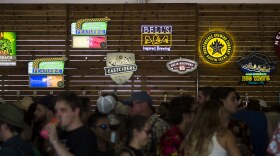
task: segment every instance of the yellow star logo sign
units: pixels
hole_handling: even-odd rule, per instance
[[[211,63],[216,64],[220,64],[226,62],[231,56],[233,52],[233,43],[230,37],[226,33],[216,31],[218,32],[211,32],[205,35],[202,40],[201,42],[200,51],[201,49],[201,54],[205,60]]]

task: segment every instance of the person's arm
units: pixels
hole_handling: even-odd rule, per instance
[[[50,124],[50,125],[47,126],[48,131],[49,135],[49,140],[51,144],[58,156],[74,156],[73,154],[69,152],[63,144],[61,144],[58,138],[56,128],[55,126]]]
[[[241,156],[241,154],[238,148],[236,143],[235,138],[231,131],[229,131],[229,130],[225,132],[226,141],[225,143],[225,147],[230,156]]]

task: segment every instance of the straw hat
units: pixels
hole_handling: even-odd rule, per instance
[[[25,96],[25,98],[24,96],[21,102],[14,102],[13,104],[20,109],[21,109],[25,111],[27,111],[30,105],[34,102],[32,98],[30,97]]]
[[[15,106],[10,104],[1,104],[0,107],[0,121],[4,122],[16,127],[21,128],[27,128],[28,126],[24,121],[24,115],[23,111],[22,111]]]

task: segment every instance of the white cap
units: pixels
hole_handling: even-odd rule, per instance
[[[110,95],[106,95],[108,96],[100,96],[97,100],[97,108],[99,112],[104,114],[108,114],[114,109],[116,105],[116,101],[114,97]]]

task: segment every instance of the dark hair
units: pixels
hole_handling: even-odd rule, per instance
[[[211,95],[211,99],[220,100],[218,101],[225,100],[228,96],[231,92],[232,92],[236,93],[235,89],[231,87],[218,87],[214,89]]]
[[[9,129],[11,132],[15,132],[19,134],[23,131],[23,128],[22,128],[15,126],[12,125],[6,122],[2,121],[0,121],[0,125],[5,124],[6,124]]]
[[[179,124],[181,123],[183,118],[182,117],[184,113],[189,114],[191,112],[192,106],[193,105],[195,100],[192,96],[188,95],[184,95],[184,96],[175,97],[171,99],[170,104],[170,122],[174,124]]]
[[[59,101],[65,101],[69,106],[70,104],[71,109],[74,110],[77,108],[79,108],[81,111],[82,107],[82,103],[81,100],[78,95],[72,92],[67,92],[59,94],[56,100],[56,102]]]
[[[256,99],[249,99],[249,101],[248,101],[246,109],[250,110],[259,111],[261,110],[261,108],[258,100]]]
[[[101,118],[107,118],[107,115],[98,113],[94,113],[96,114],[92,114],[89,118],[87,122],[88,127],[92,127],[96,126],[97,120]]]
[[[163,102],[159,105],[161,106],[165,107],[164,108],[169,110],[169,103],[167,102]]]
[[[213,87],[201,87],[197,90],[200,91],[201,91],[205,98],[206,97],[210,97],[212,93],[215,88]]]
[[[129,118],[128,117],[124,123],[122,124],[125,124],[121,127],[124,129],[120,132],[123,132],[123,136],[121,137],[125,137],[123,139],[125,143],[125,144],[129,144],[129,143],[133,137],[133,131],[134,129],[141,130],[145,125],[148,120],[149,119],[145,117],[140,115],[137,115],[133,116]]]
[[[90,100],[88,97],[80,97],[81,101],[82,111],[86,112],[87,111],[90,109],[90,104],[89,106]]]
[[[32,123],[32,121],[35,117],[34,113],[36,110],[37,104],[38,103],[34,102],[28,107],[28,109],[25,113],[24,118],[24,120],[30,127]]]
[[[56,97],[52,95],[47,95],[45,96],[44,96],[38,99],[37,98],[37,102],[36,100],[37,104],[40,104],[44,106],[53,112],[54,112],[54,108],[55,100]]]

